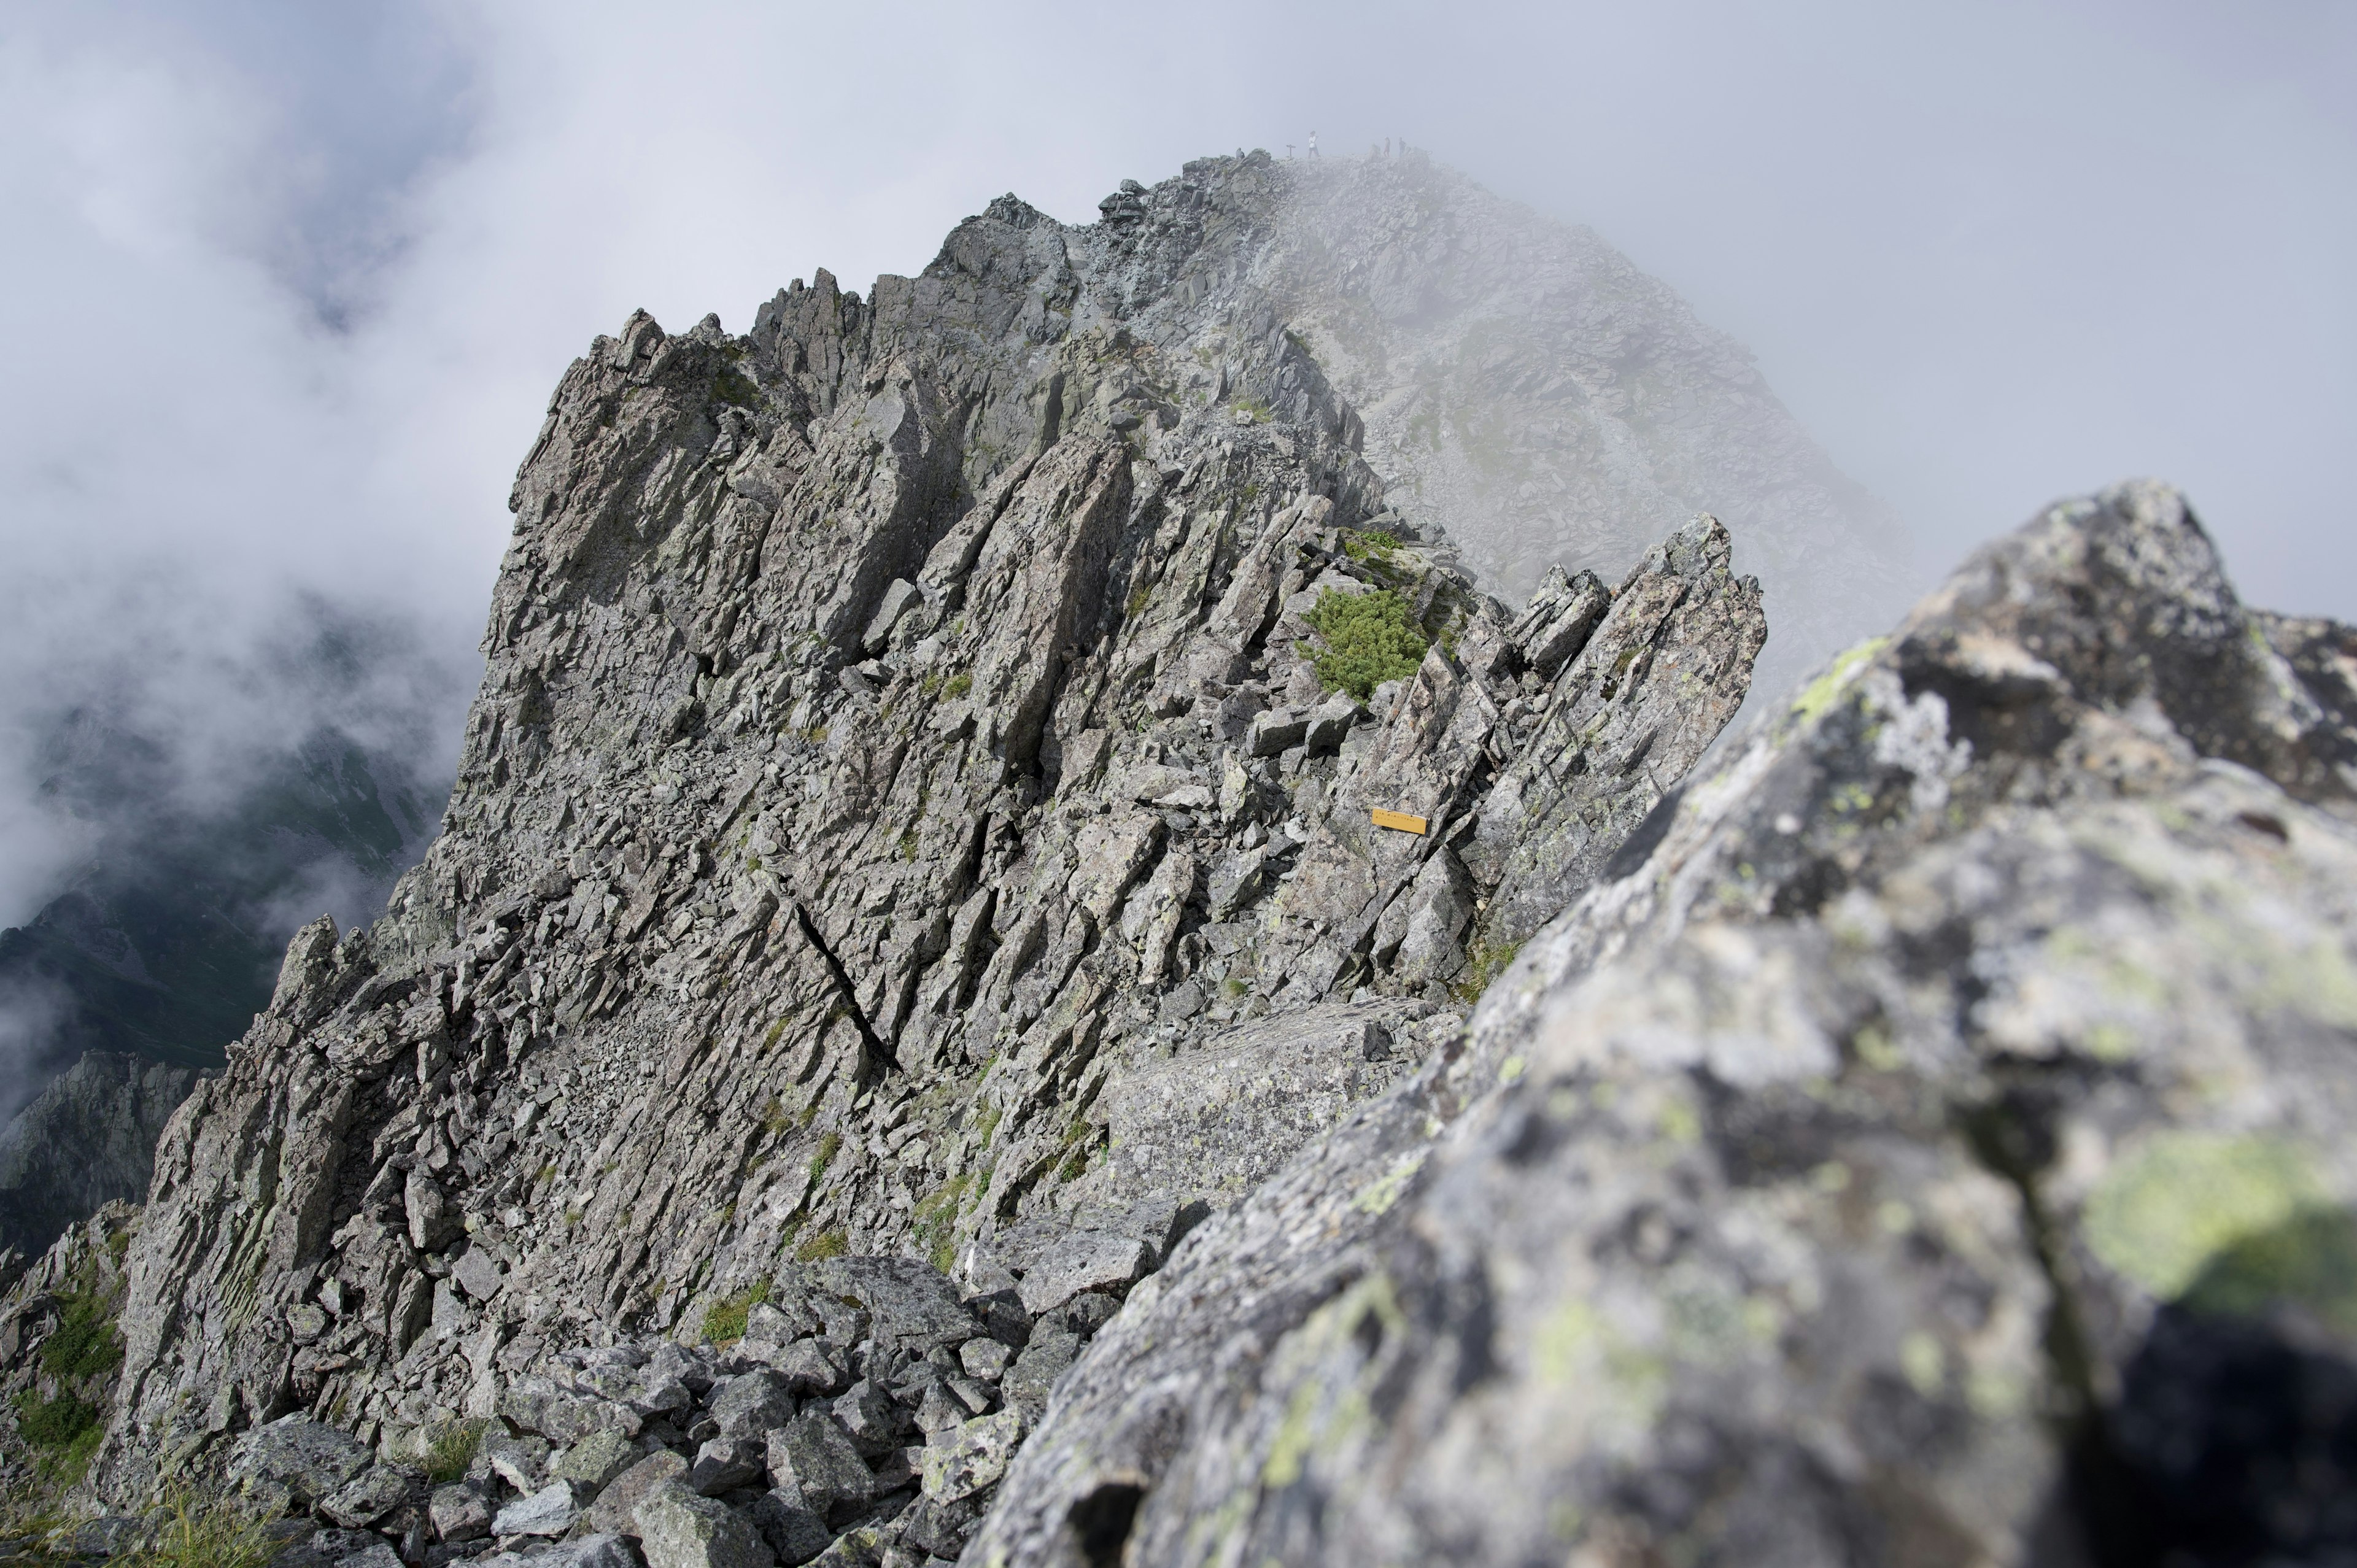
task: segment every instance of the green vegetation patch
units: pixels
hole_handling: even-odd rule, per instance
[[[167,1500],[154,1543],[127,1561],[184,1568],[262,1568],[279,1552],[282,1541],[272,1534],[265,1516],[229,1497],[201,1497],[183,1487]]]
[[[43,1369],[55,1378],[78,1379],[100,1375],[113,1370],[123,1360],[123,1348],[103,1298],[93,1291],[65,1295],[60,1302],[60,1325],[43,1344],[40,1359]]]
[[[744,1291],[718,1301],[707,1307],[703,1321],[703,1335],[707,1341],[716,1344],[736,1342],[744,1337],[752,1307],[771,1299],[771,1283],[765,1277]]]
[[[1414,674],[1429,645],[1410,617],[1407,605],[1391,589],[1352,596],[1329,590],[1323,594],[1307,618],[1325,645],[1314,655],[1313,664],[1322,688],[1346,691],[1364,702],[1378,685]]]
[[[804,1240],[796,1250],[796,1260],[805,1262],[817,1262],[845,1256],[849,1251],[847,1235],[843,1228],[837,1227],[821,1232]]]
[[[18,1397],[18,1432],[34,1447],[54,1450],[66,1448],[97,1427],[101,1415],[96,1407],[67,1391],[45,1401],[30,1391]]]
[[[733,365],[724,368],[716,375],[711,394],[716,402],[750,408],[759,408],[763,401],[758,384]]]
[[[427,1477],[436,1486],[450,1484],[463,1477],[476,1457],[489,1423],[481,1419],[470,1419],[447,1423],[435,1431],[429,1441],[425,1464]]]
[[[944,1186],[917,1204],[913,1214],[917,1237],[924,1248],[928,1261],[941,1273],[950,1273],[955,1261],[954,1223],[972,1178],[966,1174],[952,1177]]]
[[[1469,953],[1466,967],[1450,988],[1452,995],[1460,1002],[1469,1005],[1478,1002],[1491,983],[1512,961],[1519,951],[1520,943],[1484,940],[1474,942]]]
[[[823,1134],[818,1148],[813,1155],[808,1165],[809,1176],[813,1186],[821,1181],[841,1145],[842,1140],[839,1132],[830,1131]]]

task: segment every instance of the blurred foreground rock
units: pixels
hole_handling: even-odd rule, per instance
[[[2348,629],[2245,613],[2175,492],[2136,484],[2056,509],[1983,553],[1890,637],[1857,649],[1648,822],[1579,903],[1539,935],[1477,1012],[1469,1041],[1368,1107],[1245,1201],[1199,1228],[1064,1385],[1011,1473],[971,1560],[988,1563],[1426,1562],[2226,1563],[2341,1561],[2357,1544],[2357,896]]]

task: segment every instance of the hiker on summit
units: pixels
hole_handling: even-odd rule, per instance
[[[1309,158],[1314,159],[1319,157],[1316,133],[1314,129],[1309,134],[1307,145],[1308,150],[1307,155]]]

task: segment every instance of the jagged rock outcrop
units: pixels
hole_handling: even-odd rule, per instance
[[[780,293],[741,338],[707,321],[675,336],[640,314],[568,371],[511,497],[517,518],[446,830],[369,930],[315,923],[292,942],[269,1007],[171,1123],[124,1269],[123,1361],[91,1488],[126,1507],[178,1476],[225,1477],[290,1415],[338,1428],[403,1476],[470,1419],[576,1454],[596,1431],[779,1485],[780,1431],[824,1446],[919,1422],[937,1384],[977,1423],[941,1483],[966,1505],[929,1550],[952,1554],[1059,1376],[1185,1231],[1460,1036],[1463,1005],[1512,940],[1485,918],[1521,835],[1563,832],[1597,861],[1736,711],[1766,630],[1757,585],[1729,575],[1727,531],[1699,517],[1613,591],[1587,577],[1518,618],[1385,519],[1357,420],[1250,274],[1275,234],[1287,177],[1261,156],[1205,161],[1070,230],[1006,198],[959,228],[920,279],[883,278],[866,302],[821,277]],[[752,1337],[735,1316],[766,1296],[828,1321],[700,1361],[707,1383],[827,1363],[870,1391],[850,1410],[788,1388],[736,1433],[717,1407],[663,1435],[615,1368],[673,1339]],[[606,1524],[653,1561],[749,1552],[748,1499],[712,1491]],[[912,1367],[827,1305],[884,1316],[890,1264],[929,1275],[944,1299]],[[396,1475],[361,1498],[282,1499],[414,1545],[440,1529]],[[816,1507],[839,1545],[909,1501],[883,1444],[856,1508]],[[528,1466],[482,1507],[546,1524],[565,1510]],[[1514,822],[1484,825],[1483,803],[1535,744]],[[570,1403],[518,1406],[539,1379]]]
[[[1858,648],[1657,813],[1598,886],[1532,942],[1452,1047],[1186,1240],[1060,1388],[966,1559],[997,1563],[1482,1562],[2223,1563],[2339,1561],[2357,1538],[2357,801],[2346,628],[2246,613],[2177,494],[2143,483],[2057,507],[1975,558],[1889,638]]]
[[[1537,591],[1552,567],[1616,579],[1695,510],[1720,515],[1736,535],[1739,569],[1758,575],[1775,610],[1777,636],[1760,659],[1758,690],[1775,698],[1843,647],[1895,621],[1924,585],[1895,515],[1835,467],[1768,387],[1747,349],[1696,319],[1688,305],[1587,229],[1550,220],[1418,153],[1401,157],[1292,163],[1284,231],[1260,264],[1284,315],[1365,423],[1365,456],[1386,483],[1385,502],[1415,527],[1452,540],[1487,588],[1518,603]]]
[[[108,1203],[144,1201],[151,1180],[154,1149],[166,1122],[197,1081],[196,1070],[92,1050],[50,1084],[0,1131],[0,1248],[13,1247],[28,1255],[42,1252],[70,1225],[89,1217]]]

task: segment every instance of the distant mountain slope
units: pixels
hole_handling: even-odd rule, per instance
[[[1260,264],[1290,327],[1365,420],[1365,457],[1388,484],[1387,503],[1426,531],[1442,522],[1484,585],[1512,600],[1528,596],[1552,564],[1616,579],[1661,535],[1699,510],[1719,516],[1737,540],[1737,568],[1760,576],[1776,630],[1760,661],[1757,689],[1770,697],[1831,655],[1893,618],[1920,588],[1896,515],[1840,472],[1765,383],[1749,353],[1587,229],[1557,222],[1486,190],[1464,175],[1414,154],[1402,158],[1286,164],[1287,222]]]
[[[108,1202],[144,1202],[150,1184],[155,1147],[166,1122],[195,1084],[197,1071],[93,1049],[47,1087],[0,1133],[0,1251],[12,1246],[33,1255],[47,1248],[66,1227],[87,1217]]]
[[[189,1068],[219,1067],[225,1048],[267,1003],[285,939],[306,920],[330,908],[348,916],[371,914],[433,832],[440,804],[428,789],[405,781],[399,765],[371,757],[343,736],[327,733],[274,766],[223,810],[205,813],[173,805],[167,758],[154,744],[85,714],[71,716],[52,737],[47,791],[69,815],[98,825],[99,843],[70,885],[23,927],[0,931],[0,1007],[14,1015],[16,1055],[0,1081],[0,1117],[11,1113],[87,1051],[100,1050]]]

